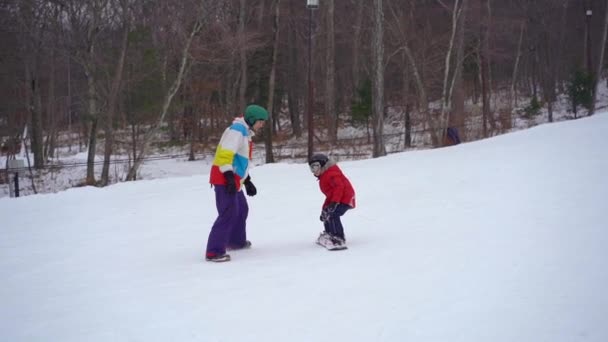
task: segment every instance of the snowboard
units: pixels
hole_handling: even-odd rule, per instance
[[[335,245],[330,242],[331,241],[325,240],[317,240],[316,243],[318,245],[325,248],[329,251],[332,251],[345,250],[348,248],[345,244],[341,245]]]

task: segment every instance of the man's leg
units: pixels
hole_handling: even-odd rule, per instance
[[[228,242],[228,246],[235,249],[242,248],[244,247],[247,239],[246,232],[246,223],[248,216],[248,210],[249,210],[247,201],[243,191],[236,192],[236,199],[238,208],[238,212],[233,226],[230,235]]]
[[[228,194],[224,185],[215,185],[214,187],[216,198],[216,204],[218,215],[210,231],[206,252],[208,256],[217,255],[222,255],[226,253],[226,247],[232,228],[235,224],[238,213],[237,196],[234,194]]]

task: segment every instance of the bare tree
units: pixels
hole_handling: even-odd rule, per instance
[[[452,109],[452,104],[453,90],[459,73],[457,69],[462,66],[462,62],[453,57],[458,55],[457,50],[462,47],[457,46],[457,43],[463,43],[456,40],[458,31],[464,29],[465,21],[465,16],[467,5],[467,0],[455,0],[451,13],[451,25],[449,41],[445,57],[442,93],[440,127],[443,135],[446,131],[447,125],[449,121],[449,116]],[[434,145],[439,142],[434,141]],[[450,10],[447,6],[446,9]]]
[[[99,86],[100,52],[96,50],[100,44],[101,35],[107,28],[108,24],[105,20],[104,13],[110,0],[88,0],[84,1],[74,0],[66,0],[58,2],[66,14],[69,27],[70,38],[68,36],[69,49],[73,57],[82,68],[85,76],[87,93],[86,99],[87,107],[87,117],[89,121],[88,132],[88,150],[87,161],[86,184],[91,185],[96,184],[94,170],[97,143],[97,136],[99,120],[99,114],[102,104]]]
[[[551,36],[550,32],[554,31],[553,27],[548,21],[545,16],[540,16],[541,24],[544,28],[540,37],[538,52],[541,56],[541,61],[539,64],[542,92],[544,101],[547,105],[549,123],[553,121],[553,103],[557,100],[556,91],[556,75],[554,66],[556,63],[557,57],[554,52],[558,49]]]
[[[456,37],[456,62],[454,68],[452,98],[452,105],[450,113],[448,113],[447,126],[449,127],[458,128],[460,132],[460,137],[462,140],[466,136],[465,121],[465,91],[463,85],[463,66],[464,62],[465,32],[467,8],[465,7],[462,13],[461,24],[458,29]],[[447,130],[445,130],[442,135],[443,137],[442,142],[446,145],[447,139]],[[462,4],[466,6],[466,3]]]
[[[295,16],[297,15],[292,2],[288,2],[290,15],[286,16],[290,18],[288,22],[289,25],[287,34],[288,38],[288,60],[287,87],[288,105],[293,135],[297,138],[302,137],[302,126],[300,118],[300,113],[301,93],[299,90],[300,76],[298,62],[298,34]]]
[[[522,54],[522,49],[524,33],[526,29],[526,20],[521,20],[519,32],[519,37],[516,52],[514,64],[512,73],[510,89],[509,96],[509,112],[511,112],[514,107],[516,103],[516,96],[515,92],[516,90],[517,78],[519,70],[520,62]]]
[[[384,119],[384,45],[383,36],[384,38],[384,13],[382,0],[373,0],[373,22],[372,45],[372,64],[373,68],[372,85],[372,111],[374,139],[373,144],[373,157],[378,157],[386,155],[383,133]]]
[[[325,0],[327,10],[325,14],[326,30],[325,64],[326,71],[325,74],[325,115],[327,123],[327,130],[329,141],[333,143],[337,140],[337,126],[338,116],[336,112],[335,79],[335,39],[334,16],[334,0]]]
[[[355,0],[356,15],[355,20],[353,27],[352,46],[352,55],[353,59],[352,66],[352,79],[353,81],[351,94],[356,94],[356,90],[360,85],[361,82],[360,77],[360,49],[363,21],[364,4],[364,0]]]
[[[393,24],[395,34],[398,38],[400,46],[397,50],[393,52],[393,55],[403,51],[405,58],[413,76],[413,84],[415,85],[418,101],[418,109],[426,121],[426,125],[432,129],[429,131],[433,145],[437,146],[439,143],[439,138],[435,129],[436,125],[430,110],[429,104],[427,87],[423,79],[423,66],[424,62],[418,62],[410,45],[411,35],[405,23],[414,22],[415,14],[414,5],[406,9],[401,6],[391,5],[390,9],[393,19]]]
[[[247,0],[240,0],[239,14],[238,41],[240,61],[240,74],[239,101],[239,109],[245,108],[246,102],[247,80],[247,51],[245,41],[245,33],[247,13]]]
[[[42,101],[42,89],[40,60],[42,57],[42,46],[47,23],[47,9],[42,2],[32,0],[25,0],[20,2],[18,6],[19,18],[19,26],[21,42],[21,54],[24,65],[24,69],[25,108],[28,108],[30,119],[30,141],[34,157],[34,167],[38,169],[44,167],[43,134]]]
[[[478,53],[479,59],[480,79],[482,99],[483,136],[488,138],[488,122],[492,122],[490,107],[490,72],[489,47],[489,25],[490,15],[489,11],[486,11],[484,16],[483,6],[479,6],[480,13],[480,17],[483,18],[480,22],[480,27]],[[483,0],[488,2],[491,0]]]
[[[593,115],[595,111],[596,107],[597,93],[599,81],[602,75],[602,71],[604,62],[604,58],[606,46],[606,41],[608,38],[608,3],[607,1],[605,10],[603,26],[600,44],[600,52],[599,57],[597,62],[596,71],[594,81],[592,97],[591,106],[589,110],[589,115]]]
[[[173,98],[180,87],[186,73],[190,59],[190,48],[194,39],[199,33],[212,15],[210,12],[211,6],[207,0],[200,0],[197,11],[197,16],[187,37],[182,49],[178,72],[171,86],[165,95],[161,111],[159,114],[156,122],[146,133],[139,152],[136,157],[133,165],[130,169],[127,176],[127,180],[134,180],[139,169],[148,153],[153,138],[163,124]]]
[[[48,69],[47,98],[46,96],[46,140],[44,146],[44,159],[45,161],[53,158],[54,154],[57,133],[56,114],[57,101],[56,94],[56,77],[55,77],[57,66],[57,54],[54,49],[49,51],[47,59],[49,64]],[[53,18],[52,23],[56,22],[55,18],[58,18],[58,12],[56,8],[53,11]]]
[[[105,186],[109,181],[109,167],[114,143],[113,120],[115,113],[118,100],[118,94],[123,77],[123,73],[128,46],[128,38],[131,31],[131,25],[130,21],[131,15],[129,8],[128,0],[120,0],[120,9],[116,11],[121,13],[122,29],[122,37],[119,57],[115,69],[114,75],[111,83],[105,119],[105,142],[104,159],[101,177],[101,184]]]
[[[274,34],[272,56],[272,62],[268,85],[268,102],[267,109],[269,113],[269,118],[265,129],[266,163],[274,163],[274,156],[272,148],[272,143],[274,116],[275,111],[274,106],[274,101],[277,63],[280,32],[280,4],[281,0],[275,0],[274,4],[270,7],[274,9],[273,22],[273,30]]]

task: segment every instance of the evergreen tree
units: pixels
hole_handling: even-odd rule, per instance
[[[371,82],[368,78],[357,87],[357,95],[351,106],[351,111],[353,122],[358,123],[367,123],[371,115],[372,107],[372,95]]]
[[[594,82],[593,81],[593,77],[587,72],[579,69],[574,72],[571,79],[568,84],[567,89],[568,95],[572,106],[572,110],[576,118],[577,113],[577,109],[579,105],[581,105],[588,110],[591,108],[592,101],[593,97],[592,95]]]

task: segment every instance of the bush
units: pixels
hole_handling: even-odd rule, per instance
[[[589,110],[591,107],[594,81],[592,75],[585,71],[581,70],[576,70],[573,74],[567,86],[568,97],[569,97],[573,112],[577,114],[577,107],[580,105]]]
[[[542,107],[542,104],[541,104],[536,96],[534,96],[531,100],[528,106],[526,106],[523,110],[523,115],[528,118],[531,118],[540,114],[540,111]]]
[[[365,80],[357,89],[357,97],[353,102],[351,106],[351,111],[353,122],[358,123],[366,123],[371,115],[372,107],[372,99],[371,80]]]

